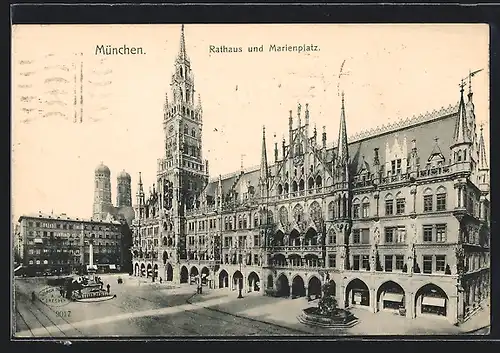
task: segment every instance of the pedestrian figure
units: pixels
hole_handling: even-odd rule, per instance
[[[64,296],[64,290],[61,286],[60,290],[60,294],[63,298]]]
[[[108,283],[106,287],[107,287],[107,292],[109,295],[110,291],[110,284]]]
[[[35,302],[36,298],[35,292],[33,291],[31,295],[31,298],[32,302]]]
[[[159,278],[160,284],[162,284],[162,277]]]

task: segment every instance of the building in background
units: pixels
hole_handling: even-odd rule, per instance
[[[102,272],[113,271],[120,271],[124,261],[124,254],[129,252],[123,242],[122,223],[116,220],[104,221],[100,220],[72,218],[63,213],[59,215],[49,214],[40,214],[24,215],[19,218],[19,231],[22,247],[23,266],[27,274],[60,273],[67,273],[83,270],[89,262],[89,244],[93,242],[94,262]]]
[[[214,287],[286,297],[320,297],[324,282],[332,282],[340,307],[358,306],[373,312],[388,310],[413,318],[418,316],[443,317],[456,324],[470,318],[490,297],[490,237],[489,168],[482,130],[477,127],[470,74],[457,93],[457,103],[433,112],[358,134],[348,139],[347,105],[343,93],[340,102],[339,136],[334,145],[328,143],[325,129],[320,135],[311,125],[308,105],[299,105],[295,114],[291,110],[288,119],[288,140],[274,146],[274,156],[268,161],[265,131],[255,147],[262,150],[261,166],[208,180],[208,162],[202,160],[202,109],[200,100],[194,101],[195,85],[182,27],[179,53],[175,59],[171,99],[165,99],[163,124],[165,135],[165,156],[157,161],[157,184],[146,196],[140,180],[135,209],[133,260],[135,275],[159,277],[178,283],[189,283],[195,277]]]

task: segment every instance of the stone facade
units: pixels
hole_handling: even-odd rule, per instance
[[[39,213],[34,215],[24,215],[19,218],[19,230],[22,241],[23,261],[23,266],[34,273],[60,269],[66,272],[79,270],[89,263],[89,243],[93,242],[94,256],[94,263],[105,270],[112,268],[119,270],[123,264],[124,255],[128,250],[123,247],[122,240],[122,224],[117,221],[109,221],[89,220],[69,217],[65,214],[56,215]]]
[[[275,143],[273,163],[268,161],[264,128],[261,143],[262,156],[260,166],[208,180],[208,163],[201,160],[202,113],[201,100],[194,104],[194,80],[182,30],[180,52],[176,59],[172,85],[173,100],[164,102],[165,157],[158,160],[157,185],[147,198],[140,180],[135,209],[133,261],[134,275],[159,277],[179,284],[200,280],[215,288],[239,289],[284,297],[319,296],[324,281],[334,281],[340,307],[360,306],[372,311],[395,310],[409,317],[424,315],[443,317],[454,323],[467,319],[490,293],[489,238],[489,172],[482,128],[478,138],[470,81],[468,96],[464,99],[464,84],[460,89],[459,103],[440,110],[348,138],[345,98],[341,99],[339,136],[336,146],[327,145],[326,130],[319,136],[315,128],[311,129],[308,105],[299,105],[295,114],[290,110],[287,143],[284,138],[280,147]]]

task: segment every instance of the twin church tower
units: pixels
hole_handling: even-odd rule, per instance
[[[120,172],[117,177],[117,195],[116,206],[113,205],[111,197],[111,183],[110,178],[111,174],[110,169],[101,162],[99,166],[95,169],[94,178],[95,185],[94,194],[93,213],[92,218],[96,220],[125,219],[129,225],[134,218],[134,211],[132,207],[131,190],[131,178],[129,174],[124,171]]]

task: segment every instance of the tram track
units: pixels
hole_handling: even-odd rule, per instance
[[[21,292],[17,293],[28,300],[24,304],[32,304],[40,313],[43,314],[52,325],[52,326],[57,328],[65,337],[69,337],[59,326],[42,308],[48,309],[56,317],[61,320],[66,324],[70,326],[72,330],[76,331],[76,332],[84,337],[84,333],[77,328],[68,320],[57,313],[58,312],[45,303],[44,303],[38,299],[32,302],[30,297],[26,293]],[[51,337],[53,337],[49,331],[46,326],[35,313],[34,311],[29,308],[29,305],[26,305],[25,308],[27,310],[35,317],[40,325],[45,328]],[[33,332],[25,320],[27,326],[31,333]],[[16,311],[21,315],[20,311],[16,307]]]

